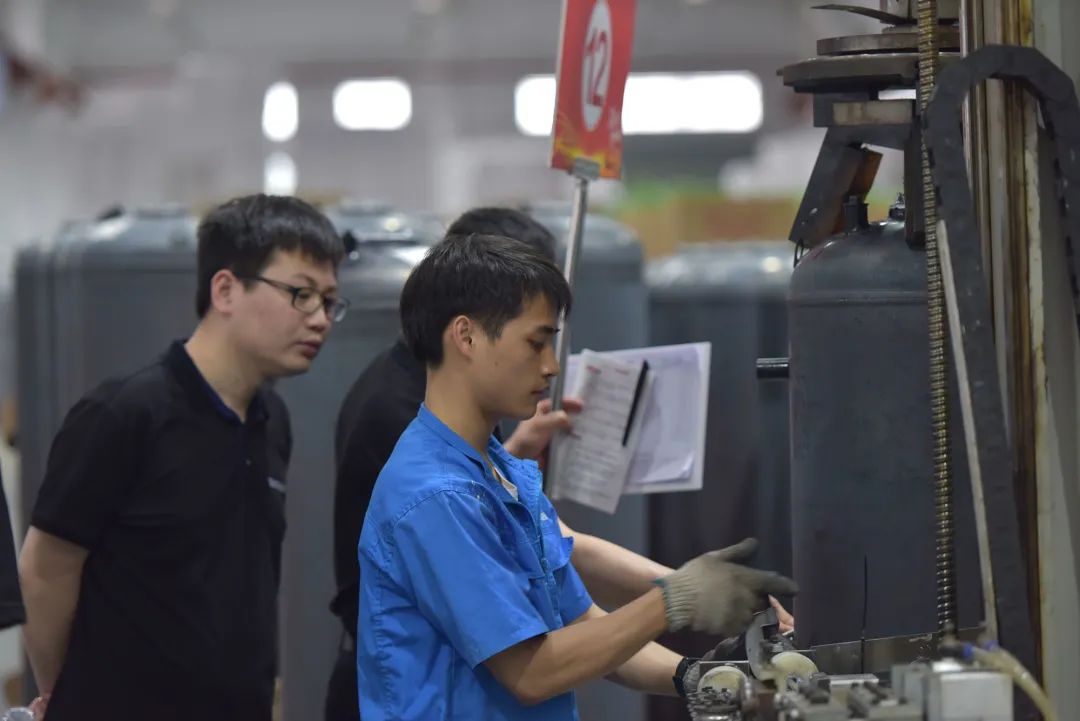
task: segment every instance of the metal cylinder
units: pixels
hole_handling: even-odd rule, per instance
[[[753,565],[790,574],[791,560],[788,467],[788,415],[787,384],[783,378],[758,380],[758,358],[787,355],[787,324],[785,298],[791,263],[790,243],[782,242],[727,242],[688,247],[677,255],[651,263],[647,275],[650,291],[650,343],[656,345],[709,341],[712,345],[703,490],[695,493],[658,494],[650,498],[650,554],[660,562],[676,566],[701,553],[738,542],[748,536],[757,536],[761,544]]]
[[[48,241],[24,248],[17,254],[15,273],[16,332],[22,491],[27,514],[35,501],[52,438],[69,408],[86,392],[107,378],[128,374],[152,362],[174,340],[187,335],[195,323],[195,218],[179,206],[166,206],[113,212],[105,219],[70,223]]]
[[[938,628],[934,596],[928,591],[935,586],[935,534],[929,366],[929,341],[925,249],[906,244],[903,221],[887,221],[867,225],[828,240],[805,256],[793,273],[789,295],[792,438],[792,503],[794,572],[802,590],[795,603],[800,647],[869,638],[932,632]],[[963,541],[958,550],[962,621],[974,624],[979,615],[978,568],[970,490],[966,481],[959,483],[957,519]],[[952,454],[958,477],[967,479],[962,454]]]
[[[585,349],[600,351],[642,347],[648,343],[648,300],[643,274],[643,252],[637,237],[626,227],[602,216],[588,215],[585,220],[579,260],[575,271],[574,300],[570,321],[572,327],[570,350],[575,353]],[[640,553],[646,551],[646,510],[643,496],[625,496],[620,500],[616,514],[611,515],[567,501],[560,501],[555,504],[561,517],[573,529],[603,538]],[[581,719],[613,718],[638,721],[644,718],[644,704],[638,692],[601,680],[590,683],[577,692],[578,709]],[[564,264],[572,217],[567,207],[542,205],[529,208],[529,212],[549,229],[559,241],[559,263]]]
[[[788,349],[786,296],[791,270],[791,246],[786,240],[688,245],[676,255],[650,262],[646,275],[650,293],[650,344],[659,345],[708,341],[712,343],[702,491],[649,496],[649,556],[674,568],[701,553],[732,544],[752,534],[762,543],[751,565],[791,574],[788,383],[784,377],[760,377],[758,359],[786,357]],[[685,632],[662,639],[674,651],[696,657],[717,641],[702,634]],[[650,719],[669,721],[686,718],[680,702],[653,696],[650,700]],[[705,719],[706,703],[691,717]]]
[[[293,445],[289,469],[290,489],[286,510],[288,530],[283,551],[282,623],[283,629],[281,646],[285,719],[309,718],[312,706],[324,698],[342,633],[340,622],[327,610],[334,591],[333,538],[330,530],[333,518],[335,465],[333,439],[337,416],[346,393],[362,370],[379,354],[393,344],[400,334],[399,297],[402,286],[415,264],[442,234],[442,226],[373,202],[349,202],[324,211],[346,242],[348,253],[338,270],[339,295],[352,303],[344,319],[333,326],[323,349],[308,373],[280,380],[275,386],[289,408]]]

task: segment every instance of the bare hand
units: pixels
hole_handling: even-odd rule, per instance
[[[34,699],[29,708],[35,721],[43,721],[47,708],[50,696],[49,694],[44,694]]]
[[[780,633],[785,634],[795,630],[795,619],[791,613],[787,611],[775,597],[769,596],[770,605],[775,609],[778,621]]]
[[[509,453],[519,458],[535,460],[543,466],[546,459],[546,452],[552,438],[557,431],[569,431],[572,426],[571,414],[579,413],[584,406],[579,399],[564,397],[563,407],[560,411],[551,412],[551,399],[545,399],[539,402],[534,416],[518,425],[513,434],[504,444]]]

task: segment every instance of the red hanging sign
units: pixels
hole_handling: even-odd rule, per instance
[[[570,171],[578,159],[592,161],[598,166],[600,177],[617,178],[621,176],[622,154],[622,127],[621,118],[624,90],[631,62],[636,0],[565,0],[557,79],[557,97],[552,148],[551,167]]]

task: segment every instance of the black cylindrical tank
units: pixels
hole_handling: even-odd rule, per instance
[[[703,487],[698,492],[664,493],[649,496],[649,557],[674,568],[704,552],[734,543],[748,536],[757,536],[762,543],[752,565],[790,573],[791,557],[788,456],[789,411],[786,379],[757,380],[756,363],[760,357],[787,357],[786,297],[793,253],[787,241],[752,241],[688,245],[675,255],[649,262],[646,275],[650,296],[650,345],[710,341],[711,349]],[[698,657],[719,639],[685,632],[664,637],[661,642],[679,653]],[[649,699],[650,720],[687,719],[684,702],[654,696]]]
[[[792,433],[791,464],[794,573],[801,590],[795,604],[799,646],[936,631],[934,517],[931,447],[928,320],[924,249],[907,244],[902,220],[866,223],[863,216],[849,218],[850,230],[813,248],[793,271],[789,294],[790,378]],[[979,617],[979,595],[973,514],[958,414],[953,412],[953,448],[960,624],[973,625]]]
[[[17,376],[23,503],[28,514],[36,497],[51,442],[69,408],[86,392],[106,379],[133,372],[164,352],[170,342],[187,334],[195,323],[195,218],[183,207],[168,205],[128,210],[115,209],[97,220],[67,223],[52,239],[21,249],[16,258],[15,279]]]
[[[709,341],[712,345],[703,489],[699,492],[659,494],[650,497],[650,556],[674,567],[701,553],[737,542],[751,534],[762,543],[753,565],[789,574],[791,562],[788,468],[788,404],[785,380],[756,380],[757,358],[787,356],[786,292],[791,271],[791,247],[786,241],[733,242],[688,246],[676,255],[649,263],[647,277],[650,293],[650,344],[657,345]]]
[[[581,246],[580,264],[576,270],[573,308],[570,320],[570,341],[572,353],[587,349],[602,351],[647,346],[648,323],[646,290],[642,275],[643,253],[639,240],[630,229],[602,216],[587,215]],[[566,501],[556,501],[556,508],[565,522],[576,531],[591,534],[637,552],[645,552],[645,503],[641,496],[625,496],[620,501],[616,513],[612,515]],[[622,721],[639,721],[645,717],[641,694],[601,679],[584,686],[576,692],[579,716],[583,719],[618,719]],[[558,206],[534,205],[526,210],[554,234],[559,243],[556,250],[560,266],[564,266],[571,221],[568,209]]]
[[[341,638],[341,624],[327,609],[334,590],[331,524],[335,468],[333,443],[335,423],[343,398],[356,378],[374,357],[393,344],[400,333],[398,305],[400,290],[412,268],[441,236],[442,227],[378,203],[362,201],[327,208],[325,212],[345,240],[349,253],[337,271],[340,296],[352,302],[344,319],[334,325],[322,352],[308,373],[279,381],[277,388],[289,408],[293,438],[289,475],[291,488],[302,489],[289,493],[286,513],[288,528],[283,556],[282,625],[281,647],[284,697],[283,719],[309,719],[313,703],[321,703]]]

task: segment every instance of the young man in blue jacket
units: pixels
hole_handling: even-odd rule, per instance
[[[742,631],[755,612],[768,607],[768,594],[795,593],[791,580],[738,565],[753,549],[753,541],[700,556],[658,581],[657,587],[609,615],[595,605],[570,562],[573,540],[562,536],[556,511],[542,492],[538,466],[509,455],[491,433],[502,418],[529,418],[559,367],[553,349],[559,312],[570,307],[570,291],[560,270],[536,250],[505,237],[450,237],[434,247],[409,277],[401,297],[402,328],[409,348],[428,368],[424,406],[402,436],[377,481],[359,541],[360,603],[358,658],[361,716],[365,721],[455,719],[576,719],[573,688],[603,676],[648,693],[673,694],[696,676],[696,667],[651,641],[664,632],[688,627],[729,637]]]

